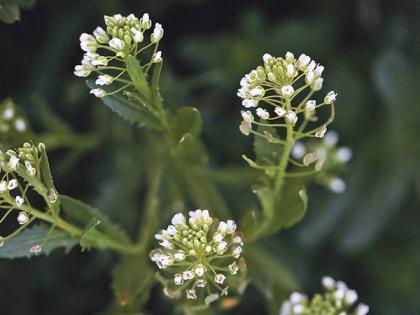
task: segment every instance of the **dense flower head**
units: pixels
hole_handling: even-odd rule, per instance
[[[151,259],[168,278],[162,277],[161,281],[164,285],[164,291],[168,296],[180,298],[183,294],[188,300],[199,300],[208,304],[222,296],[227,295],[230,285],[236,284],[235,278],[239,278],[240,273],[245,273],[245,263],[241,257],[243,244],[241,235],[236,231],[237,227],[235,222],[231,220],[217,222],[217,220],[211,217],[208,210],[200,210],[190,211],[188,220],[182,213],[175,214],[170,225],[165,230],[161,230],[155,237],[159,242],[161,248],[153,250],[150,254]]]
[[[237,94],[242,100],[242,104],[247,110],[241,112],[243,119],[240,129],[246,136],[250,133],[259,134],[252,131],[252,125],[261,125],[253,116],[252,109],[255,108],[255,114],[263,121],[270,122],[273,127],[284,127],[288,125],[306,125],[307,123],[316,121],[316,110],[325,105],[332,105],[335,101],[338,94],[333,91],[328,92],[319,103],[314,99],[310,99],[315,92],[321,90],[324,80],[322,77],[324,67],[303,53],[296,59],[293,53],[287,52],[284,57],[274,57],[269,54],[263,54],[263,64],[254,69],[243,77],[240,82],[240,87]],[[324,136],[326,129],[326,124],[324,124],[309,133],[321,138]],[[284,122],[284,126],[278,123]]]
[[[337,145],[339,137],[336,131],[327,131],[321,142],[312,140],[305,142],[297,141],[292,148],[291,157],[307,166],[313,164],[316,171],[324,170],[316,175],[317,182],[326,187],[334,193],[341,193],[345,191],[346,187],[345,181],[339,177],[337,175],[352,158],[352,150],[347,147],[342,147]]]
[[[159,63],[163,60],[161,51],[157,51],[158,45],[163,36],[164,32],[162,25],[156,22],[152,31],[152,22],[146,12],[140,19],[133,14],[126,16],[119,14],[104,17],[105,25],[105,29],[100,26],[96,27],[92,34],[84,33],[80,35],[80,44],[81,48],[85,53],[80,65],[75,66],[74,75],[81,77],[86,77],[93,73],[99,73],[95,83],[100,86],[105,86],[113,84],[122,85],[126,82],[126,68],[125,63],[129,55],[136,57],[142,53],[142,60],[150,60],[141,66],[146,67],[154,63]],[[103,97],[120,91],[120,88],[112,92],[106,91],[102,88],[96,88],[91,90],[91,94],[99,97]],[[147,53],[147,48],[154,47],[154,53]]]
[[[341,281],[336,281],[332,278],[327,276],[322,278],[322,283],[326,291],[324,294],[316,294],[310,299],[304,294],[295,292],[290,295],[289,299],[283,302],[278,315],[366,315],[369,311],[369,307],[363,303],[357,304],[358,296],[357,292],[347,287],[345,283]]]

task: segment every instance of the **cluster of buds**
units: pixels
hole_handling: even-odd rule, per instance
[[[161,248],[153,250],[150,254],[151,261],[155,262],[164,275],[161,279],[165,294],[173,298],[181,298],[184,292],[187,299],[203,301],[207,305],[221,297],[228,294],[229,287],[235,284],[239,278],[239,274],[244,273],[246,269],[244,260],[241,258],[243,243],[241,235],[236,230],[236,224],[232,220],[216,222],[209,214],[207,210],[190,211],[188,221],[183,214],[179,213],[174,216],[170,225],[154,237],[160,242]]]
[[[35,185],[41,186],[41,155],[40,150],[45,149],[42,143],[38,147],[27,142],[23,146],[15,150],[9,150],[5,152],[0,152],[0,174],[1,178],[0,183],[0,201],[4,210],[0,219],[0,224],[10,215],[16,212],[16,217],[17,223],[21,226],[17,231],[6,237],[0,235],[0,245],[3,245],[8,238],[14,236],[32,222],[36,218],[31,215],[31,205],[28,196],[30,192]],[[51,188],[48,192],[44,186],[46,197],[50,204],[56,203],[58,196],[57,192]],[[40,252],[41,248],[30,248],[30,252],[36,254]],[[39,193],[40,186],[35,189]]]
[[[337,132],[333,131],[328,131],[322,141],[309,141],[305,143],[297,141],[292,148],[291,156],[305,166],[309,166],[310,164],[314,164],[314,169],[317,171],[323,170],[324,171],[316,174],[316,181],[330,190],[335,193],[340,193],[344,192],[346,188],[346,184],[344,180],[336,175],[352,157],[352,150],[347,147],[338,147],[337,145],[339,138]]]
[[[11,99],[6,99],[0,106],[0,138],[7,134],[16,133],[23,133],[28,130],[28,126],[27,122],[23,116],[18,113],[15,105]]]
[[[322,74],[324,70],[323,66],[318,64],[308,56],[303,54],[296,59],[292,53],[287,52],[284,58],[280,57],[276,58],[268,54],[263,55],[264,65],[256,68],[242,78],[237,95],[243,99],[242,105],[249,110],[241,111],[243,121],[240,127],[241,132],[246,135],[253,133],[258,136],[266,137],[268,141],[275,142],[273,136],[262,135],[252,129],[252,124],[266,126],[283,127],[300,125],[296,134],[296,138],[307,136],[312,136],[322,138],[331,119],[321,126],[304,133],[304,129],[308,122],[317,121],[316,110],[325,105],[332,105],[335,101],[337,94],[331,90],[324,98],[322,102],[318,103],[310,97],[322,88],[323,82]],[[251,109],[256,107],[255,114],[264,122],[257,122]],[[309,92],[304,96],[300,96],[305,90]],[[303,119],[299,118],[299,114],[303,114]]]
[[[358,299],[358,295],[356,291],[348,288],[344,282],[340,281],[336,281],[330,277],[323,277],[322,283],[326,291],[323,295],[316,293],[310,301],[306,295],[296,292],[292,293],[287,301],[283,302],[280,310],[279,315],[366,315],[369,311],[369,307],[362,303],[355,305]]]
[[[103,86],[114,84],[123,85],[110,93],[101,88],[92,89],[91,93],[98,97],[102,97],[119,92],[130,86],[125,63],[129,55],[137,57],[141,53],[145,52],[150,47],[154,47],[152,55],[148,57],[149,62],[140,66],[148,69],[151,64],[162,62],[162,52],[157,50],[158,45],[163,36],[164,31],[161,24],[156,23],[153,30],[149,36],[148,44],[145,36],[147,31],[152,28],[152,22],[146,12],[140,19],[132,14],[125,17],[119,14],[112,16],[105,16],[105,29],[99,26],[94,30],[92,34],[83,33],[80,37],[80,46],[85,53],[81,64],[76,66],[74,74],[80,77],[86,77],[93,73],[97,73],[96,85]]]

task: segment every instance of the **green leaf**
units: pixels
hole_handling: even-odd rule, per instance
[[[80,201],[64,195],[61,195],[61,201],[62,209],[65,214],[68,221],[76,225],[81,226],[87,226],[93,222],[93,219],[100,221],[100,224],[95,228],[99,231],[101,231],[108,235],[109,237],[122,242],[129,242],[128,236],[116,225],[110,221],[108,217],[101,213],[99,210]]]
[[[144,96],[148,99],[150,100],[150,92],[149,87],[146,76],[140,66],[139,62],[136,57],[135,57],[131,55],[127,57],[126,65],[127,71],[138,93],[139,93]]]
[[[0,258],[16,258],[33,256],[28,250],[33,246],[42,244],[50,228],[47,224],[40,224],[25,229],[16,236],[10,239],[5,241],[3,247],[0,247]],[[68,234],[60,230],[56,229],[50,234],[50,237],[47,243],[43,245],[42,250],[40,254],[45,254],[47,255],[54,250],[60,248],[64,248],[66,252],[67,252],[78,243],[77,239],[70,238]]]
[[[121,260],[114,268],[112,272],[113,279],[112,286],[117,302],[117,307],[120,312],[137,312],[147,302],[150,293],[150,289],[154,282],[153,273],[146,261],[148,255],[140,255],[138,256],[123,256]]]
[[[178,109],[174,122],[174,128],[177,138],[180,139],[184,134],[189,133],[195,136],[197,136],[200,134],[202,126],[202,121],[200,113],[196,108],[192,107],[183,107]]]
[[[1,20],[6,23],[10,24],[20,20],[20,15],[19,8],[15,0],[2,0],[0,3],[0,20]]]
[[[90,250],[91,247],[95,247],[102,248],[102,245],[97,241],[101,239],[100,238],[98,230],[95,228],[102,222],[96,218],[92,218],[85,228],[83,233],[80,239],[80,244],[82,248],[82,251],[87,250],[85,249]]]
[[[38,147],[40,151],[41,154],[40,167],[42,177],[42,181],[49,192],[52,189],[56,191],[53,181],[51,173],[47,154],[44,145],[40,144]],[[60,198],[59,195],[57,200],[53,205],[53,206],[57,211],[58,212],[60,204]]]
[[[190,133],[185,133],[182,137],[174,150],[174,155],[180,162],[185,163],[186,167],[200,166],[205,166],[208,162],[208,158],[204,147],[197,137]]]

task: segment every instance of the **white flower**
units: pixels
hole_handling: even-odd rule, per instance
[[[308,56],[304,54],[301,54],[298,59],[297,61],[297,65],[300,70],[303,70],[305,66],[309,64],[311,60],[312,59]]]
[[[306,68],[306,71],[313,71],[315,69],[316,65],[315,61],[313,59],[308,65]]]
[[[184,282],[184,280],[181,274],[175,274],[174,277],[174,281],[175,285],[182,285]]]
[[[25,161],[25,165],[27,172],[29,176],[35,176],[36,174],[36,169],[31,165],[29,161]]]
[[[98,26],[93,32],[93,34],[98,42],[103,44],[108,43],[109,39],[109,37],[107,33],[103,28]]]
[[[223,254],[227,249],[228,245],[226,241],[222,241],[222,242],[216,244],[216,248],[215,248],[217,253],[219,254]]]
[[[137,29],[133,27],[132,29],[131,27],[131,34],[132,32],[134,42],[138,43],[143,42],[144,38],[144,36],[143,32],[142,32]]]
[[[278,117],[282,117],[286,114],[286,110],[282,107],[280,106],[276,106],[274,110],[274,111],[277,115]]]
[[[113,77],[109,75],[105,74],[106,75],[99,75],[96,81],[94,82],[98,85],[102,85],[100,86],[107,85],[108,85],[112,83],[113,81]]]
[[[21,118],[17,118],[19,119],[16,119],[14,124],[17,131],[19,132],[23,132],[27,129],[25,120]]]
[[[7,189],[10,190],[12,190],[18,187],[18,181],[15,179],[13,179],[9,181],[7,185]]]
[[[26,212],[21,211],[18,215],[17,220],[20,225],[22,225],[26,224],[29,220],[29,218]]]
[[[335,281],[332,277],[328,276],[324,276],[322,279],[322,284],[327,290],[331,290],[334,289],[335,285]]]
[[[294,292],[290,295],[289,300],[290,300],[292,304],[298,304],[304,301],[305,300],[305,296],[302,294],[298,292]]]
[[[288,64],[286,67],[286,73],[289,78],[290,78],[294,77],[296,73],[295,68],[293,64]]]
[[[318,66],[314,69],[314,73],[316,77],[321,77],[322,74],[324,70],[324,67],[321,65],[316,65]]]
[[[318,91],[322,89],[323,82],[323,78],[318,78],[314,80],[311,85],[311,89],[314,91]]]
[[[213,235],[213,241],[217,243],[221,242],[223,240],[224,236],[222,233],[216,232]]]
[[[9,120],[13,118],[14,117],[14,113],[15,113],[14,109],[10,107],[9,107],[4,110],[2,115],[5,120]]]
[[[196,293],[194,289],[187,289],[186,291],[186,295],[187,299],[193,299],[193,300],[197,299],[197,297]]]
[[[311,112],[315,111],[316,107],[316,101],[314,100],[308,100],[305,105],[305,109],[310,112]]]
[[[285,118],[286,122],[291,124],[294,125],[295,125],[298,119],[297,114],[293,111],[288,111],[285,116]]]
[[[236,224],[233,220],[229,220],[226,222],[221,221],[218,226],[217,231],[224,234],[232,234],[235,232],[237,227]]]
[[[56,190],[52,188],[51,188],[48,195],[48,199],[52,204],[56,202],[58,199],[58,195]]]
[[[164,32],[164,31],[161,24],[157,23],[156,22],[155,27],[153,33],[151,35],[150,39],[152,43],[156,43],[160,41],[162,39]]]
[[[369,306],[365,304],[359,304],[355,312],[355,315],[364,315],[368,314],[369,310]]]
[[[199,264],[195,267],[194,271],[195,273],[198,277],[202,277],[204,274],[206,270],[206,269],[203,264]]]
[[[186,220],[185,216],[181,213],[178,213],[174,215],[171,221],[171,223],[175,226],[179,225],[183,225],[186,224]]]
[[[105,96],[106,94],[106,93],[103,89],[95,88],[97,89],[92,89],[90,92],[90,94],[94,94],[95,96],[100,98]]]
[[[148,29],[150,28],[152,23],[149,17],[149,14],[147,13],[145,13],[140,20],[141,26],[142,28],[147,30]]]
[[[192,226],[197,225],[205,225],[203,224],[209,225],[211,224],[213,220],[212,217],[210,217],[208,210],[201,210],[199,209],[195,211],[190,211],[189,214],[190,215],[189,222]]]
[[[281,88],[281,92],[284,97],[288,97],[292,96],[294,92],[294,88],[290,85],[286,85]]]
[[[15,171],[17,168],[19,164],[19,158],[13,155],[12,155],[9,160],[8,163],[8,167],[11,171]]]
[[[81,49],[87,52],[95,52],[97,48],[97,42],[94,36],[86,33],[82,33],[80,37],[80,43]]]
[[[266,52],[263,56],[263,59],[264,63],[268,63],[274,59],[273,56],[267,53]]]
[[[184,280],[189,280],[194,278],[194,273],[191,271],[184,271],[182,275]]]
[[[250,99],[246,99],[242,101],[242,105],[247,108],[253,107],[257,107],[258,103],[256,100]]]
[[[318,154],[316,152],[312,152],[305,155],[303,159],[303,163],[306,167],[307,166],[317,161],[319,158]]]
[[[285,301],[282,305],[280,310],[279,315],[290,315],[291,310],[292,306],[290,302],[289,301]]]
[[[236,263],[237,262],[234,262],[228,266],[228,268],[230,272],[232,275],[236,275],[239,269]]]
[[[200,279],[196,281],[195,284],[196,286],[200,288],[204,288],[206,286],[207,282],[207,281],[203,279]]]
[[[358,298],[357,292],[354,290],[348,290],[345,295],[344,300],[347,305],[351,305],[356,302],[356,301]]]
[[[265,94],[265,89],[259,86],[254,88],[250,91],[251,96],[253,97],[262,98]]]
[[[225,275],[221,274],[216,274],[214,279],[216,283],[221,284],[223,284],[226,278]]]
[[[312,83],[315,78],[315,75],[313,71],[308,71],[306,74],[305,78],[305,82],[309,85]]]
[[[297,304],[298,305],[294,305],[293,308],[293,314],[301,314],[305,311],[305,307],[303,305]]]
[[[336,155],[336,159],[340,162],[344,163],[349,161],[352,157],[352,151],[350,148],[346,147],[342,147],[338,149]]]
[[[234,258],[239,258],[242,251],[242,247],[241,246],[237,246],[232,250],[232,254]]]
[[[324,137],[327,130],[327,128],[324,124],[322,127],[318,129],[315,133],[315,137],[319,138],[323,138]]]
[[[91,60],[92,65],[97,66],[104,66],[108,65],[108,58],[107,58],[103,56],[99,56],[99,55],[97,56]]]
[[[265,120],[267,120],[270,116],[268,111],[264,109],[259,107],[256,111],[256,115],[257,115],[261,118]]]
[[[8,190],[8,184],[7,182],[3,180],[4,181],[0,181],[0,193],[2,193]]]
[[[250,123],[254,121],[254,117],[252,113],[249,111],[243,111],[242,109],[241,113],[243,120]]]
[[[325,135],[325,136],[323,140],[324,144],[330,147],[335,146],[337,144],[339,137],[338,138],[338,133],[335,131],[328,131]]]
[[[160,269],[164,269],[168,267],[168,266],[172,264],[172,261],[170,256],[164,254],[160,254],[157,258],[157,260],[156,262],[159,268]]]
[[[337,93],[333,92],[335,91],[331,91],[325,96],[324,101],[327,104],[332,104],[336,99]]]
[[[39,245],[35,245],[33,246],[29,249],[29,251],[30,253],[35,255],[39,254],[42,250],[42,247]]]
[[[293,145],[291,153],[292,157],[297,158],[295,159],[300,159],[305,155],[306,151],[306,149],[303,143],[299,141],[298,141]]]
[[[328,182],[328,186],[331,191],[335,193],[343,193],[346,189],[346,183],[340,178],[336,177],[332,177]]]
[[[285,56],[285,60],[288,62],[293,62],[295,60],[294,55],[294,54],[290,52],[286,52]]]
[[[158,63],[163,61],[162,54],[162,53],[163,52],[159,51],[155,53],[152,58],[152,63]]]
[[[125,47],[125,42],[118,38],[114,38],[109,41],[109,46],[114,49],[117,50],[123,50]]]
[[[74,74],[79,77],[86,77],[90,75],[91,71],[91,69],[90,68],[83,65],[76,65],[74,70]]]

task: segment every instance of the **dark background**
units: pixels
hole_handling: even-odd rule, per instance
[[[372,315],[420,315],[420,139],[420,93],[418,75],[420,68],[420,2],[412,0],[306,1],[191,1],[125,1],[119,0],[85,1],[52,1],[38,1],[32,9],[24,10],[20,22],[10,25],[0,23],[0,99],[11,97],[24,109],[36,134],[42,134],[49,126],[43,117],[46,109],[58,116],[81,139],[52,147],[51,162],[59,191],[96,205],[129,229],[130,215],[117,212],[122,202],[135,209],[142,196],[128,193],[136,174],[126,177],[134,149],[141,164],[142,148],[126,149],[141,138],[141,132],[127,126],[89,94],[84,82],[71,73],[82,56],[78,36],[103,24],[102,15],[116,13],[141,15],[147,11],[153,20],[163,24],[165,32],[162,48],[165,61],[163,75],[163,95],[169,105],[197,105],[204,117],[204,136],[214,169],[244,167],[240,154],[251,150],[250,140],[238,132],[240,101],[235,95],[240,78],[259,63],[263,52],[281,56],[287,51],[306,53],[325,66],[326,90],[333,89],[338,92],[337,118],[333,128],[340,133],[340,144],[351,147],[355,155],[344,176],[349,185],[343,195],[334,195],[317,186],[311,187],[308,214],[302,223],[267,240],[262,245],[277,253],[298,279],[303,289],[310,293],[319,290],[321,276],[327,274],[346,281],[371,307]],[[67,256],[59,250],[48,257],[0,261],[0,314],[95,314],[104,311],[112,299],[109,271],[116,257],[109,253],[95,251],[82,253],[76,247]],[[232,208],[240,208],[253,197],[248,186],[238,182],[236,186],[226,185],[223,191]],[[251,287],[241,307],[232,310],[232,314],[249,314],[262,313],[263,296]],[[155,289],[147,308],[153,312],[161,301]]]

